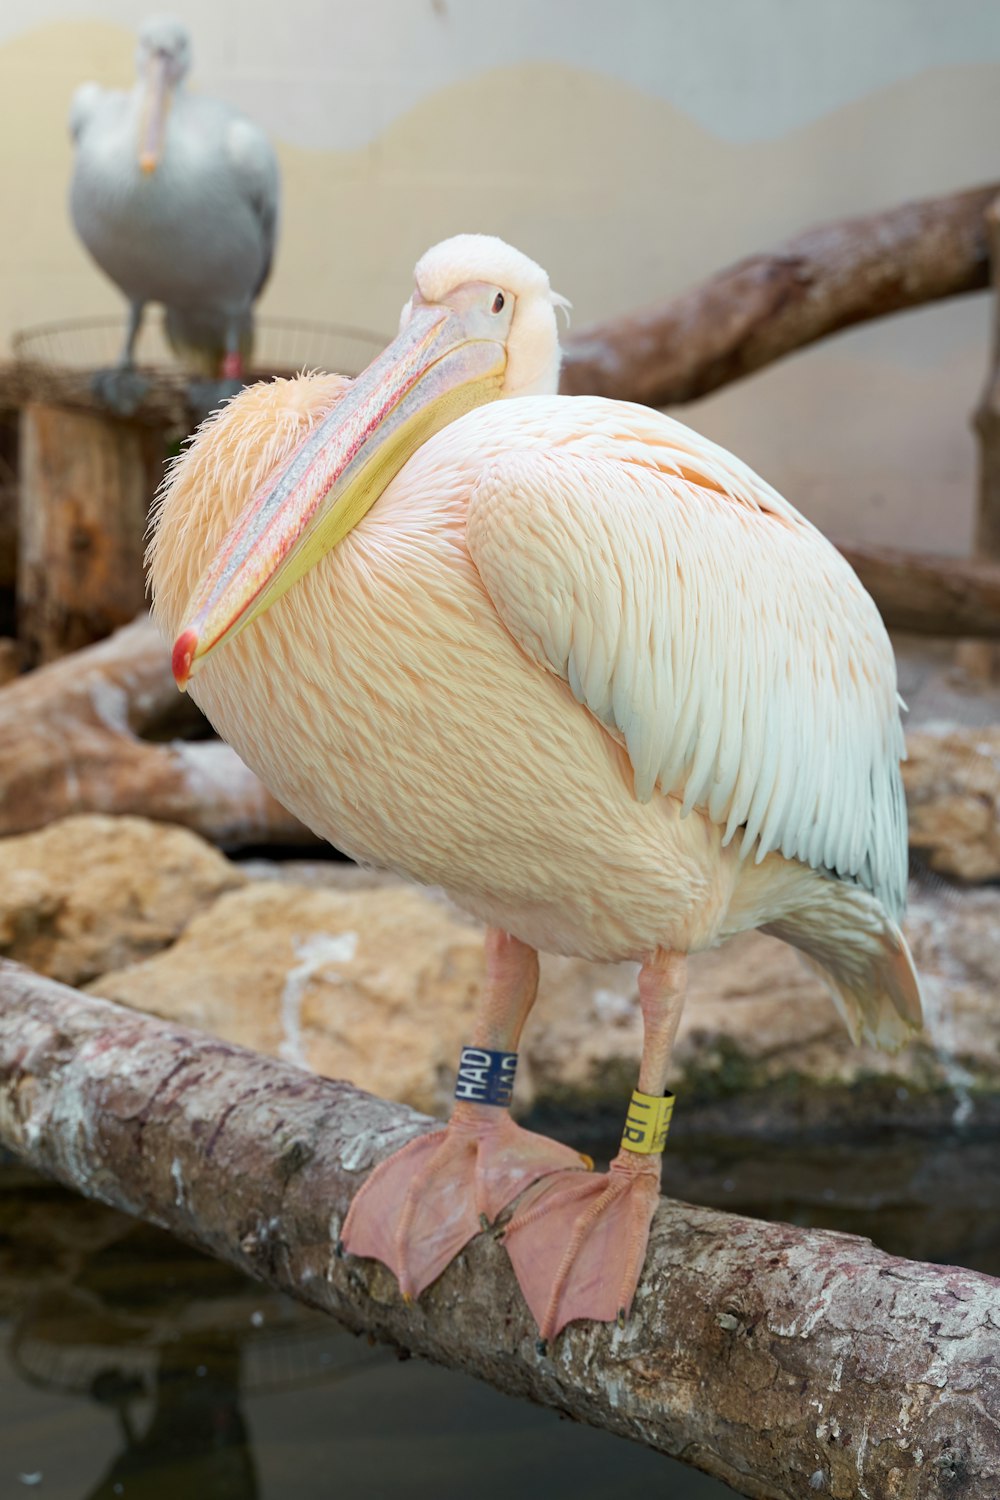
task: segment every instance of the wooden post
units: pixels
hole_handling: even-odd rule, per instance
[[[96,641],[131,620],[144,607],[144,540],[149,506],[162,472],[165,439],[161,429],[122,422],[110,416],[34,402],[22,408],[20,454],[20,551],[18,571],[19,632],[27,661],[34,666]]]
[[[13,592],[16,581],[17,535],[18,414],[16,410],[0,408],[0,593]],[[5,633],[10,624],[4,617],[0,633]],[[6,614],[6,599],[2,613]]]

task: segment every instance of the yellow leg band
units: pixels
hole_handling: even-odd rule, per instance
[[[662,1096],[651,1096],[635,1090],[632,1095],[621,1142],[623,1148],[639,1154],[662,1154],[665,1147],[676,1096],[669,1092]]]

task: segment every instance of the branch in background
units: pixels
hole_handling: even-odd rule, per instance
[[[224,847],[262,843],[301,844],[315,841],[313,836],[276,801],[229,747],[215,740],[154,744],[137,737],[171,716],[181,701],[170,672],[168,656],[150,620],[143,616],[108,639],[9,682],[0,693],[0,836],[25,832],[75,812],[131,813],[192,828]]]
[[[988,374],[975,416],[975,426],[979,440],[979,502],[977,514],[976,545],[978,553],[995,560],[1000,558],[1000,195],[989,206],[985,215],[992,270],[991,278],[994,292],[992,311],[992,346]]]
[[[660,406],[691,401],[842,329],[886,314],[987,287],[990,255],[984,212],[1000,192],[1000,183],[984,187],[904,205],[872,216],[841,221],[805,232],[771,252],[749,257],[663,306],[589,326],[568,340],[561,388],[568,394],[588,393]]]
[[[939,637],[959,637],[1000,638],[1000,563],[983,559],[967,559],[906,552],[898,549],[837,544],[840,552],[846,558],[876,602],[888,628]]]
[[[911,1500],[956,1489],[968,1500],[996,1500],[1000,1477],[1000,1283],[977,1273],[889,1257],[853,1236],[774,1225],[667,1201],[658,1210],[635,1312],[626,1329],[578,1324],[562,1335],[548,1358],[535,1352],[535,1334],[502,1248],[489,1233],[478,1238],[417,1305],[405,1306],[389,1273],[375,1263],[337,1257],[334,1249],[349,1201],[369,1169],[430,1122],[411,1111],[224,1043],[91,999],[12,964],[0,962],[0,1142],[33,1166],[92,1196],[161,1226],[353,1327],[686,1460],[753,1497],[872,1494]]]

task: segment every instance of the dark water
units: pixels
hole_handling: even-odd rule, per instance
[[[328,1497],[390,1497],[394,1500],[491,1500],[611,1497],[648,1482],[675,1500],[724,1500],[729,1488],[628,1442],[572,1423],[464,1377],[371,1345],[162,1234],[9,1165],[0,1167],[0,1500],[116,1500],[319,1500]],[[708,1116],[686,1141],[682,1129],[667,1161],[665,1185],[674,1195],[755,1214],[865,1233],[891,1252],[964,1264],[1000,1276],[1000,1131],[982,1116],[964,1131],[949,1130],[950,1105],[944,1100],[938,1121],[921,1130],[894,1126],[826,1139],[789,1132],[767,1143],[710,1137]],[[563,1119],[560,1134],[579,1136]]]
[[[509,1500],[572,1494],[575,1500],[597,1500],[646,1481],[667,1487],[674,1500],[722,1500],[729,1488],[639,1447],[499,1394],[473,1380],[374,1346],[162,1234],[12,1167],[0,1168],[0,1500],[307,1500],[357,1496],[404,1500]]]

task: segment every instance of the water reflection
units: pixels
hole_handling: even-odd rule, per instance
[[[236,1340],[219,1340],[211,1354],[183,1342],[168,1351],[162,1349],[153,1380],[152,1414],[142,1431],[133,1409],[137,1393],[111,1369],[96,1378],[89,1389],[92,1399],[109,1405],[117,1414],[123,1449],[94,1487],[85,1490],[86,1500],[108,1500],[125,1495],[147,1500],[168,1495],[205,1494],[216,1500],[257,1500],[260,1492],[249,1431],[241,1410],[240,1349]],[[190,1381],[191,1357],[201,1360],[196,1368],[204,1372],[198,1387]]]
[[[479,1500],[507,1500],[514,1485],[524,1499],[551,1495],[554,1475],[581,1500],[603,1497],[630,1483],[668,1483],[674,1500],[723,1500],[728,1488],[634,1445],[559,1419],[556,1414],[502,1397],[474,1381],[372,1345],[161,1233],[59,1189],[11,1165],[0,1165],[0,1343],[8,1358],[0,1364],[0,1497],[35,1494],[48,1500],[311,1500],[336,1494],[440,1499],[474,1492]]]

